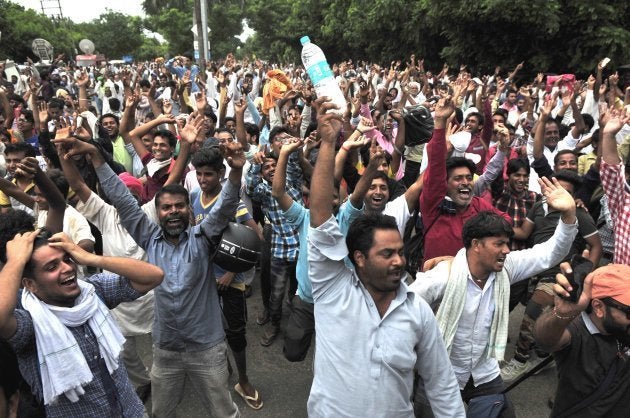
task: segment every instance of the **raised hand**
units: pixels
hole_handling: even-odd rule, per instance
[[[626,106],[621,112],[614,109],[609,111],[609,117],[604,127],[603,133],[606,134],[616,135],[626,123],[630,123],[630,113],[628,112]]]
[[[81,74],[76,79],[76,83],[79,88],[83,87],[87,87],[90,81],[90,79],[86,73],[85,72],[81,72]]]
[[[44,101],[40,101],[37,106],[38,110],[40,123],[47,123],[49,120],[50,116],[48,112],[48,104]]]
[[[352,136],[342,144],[342,148],[346,149],[344,150],[349,150],[357,148],[361,148],[366,145],[370,143],[370,139],[363,135],[358,135],[360,136]]]
[[[222,153],[229,166],[234,170],[242,169],[246,161],[245,155],[244,155],[241,144],[238,142],[228,142],[221,145],[220,148]]]
[[[98,152],[94,145],[80,140],[76,138],[72,137],[67,137],[63,138],[57,138],[52,141],[58,148],[59,154],[62,157],[67,160],[76,155],[80,155],[89,154],[94,152]]]
[[[340,108],[338,106],[331,102],[330,98],[325,96],[317,99],[315,102],[317,110],[317,120],[318,124],[317,129],[323,141],[334,143],[337,139],[341,130],[342,124],[342,117],[337,113],[327,111]]]
[[[446,120],[453,113],[455,109],[455,105],[450,95],[448,95],[440,99],[437,103],[435,109],[435,119],[439,119]]]
[[[20,265],[25,265],[30,260],[33,249],[33,244],[35,240],[40,232],[40,228],[34,231],[28,231],[16,234],[13,239],[7,242],[6,247],[6,253],[7,263],[14,263]]]
[[[247,104],[245,100],[241,98],[238,101],[234,101],[234,110],[236,114],[244,114],[247,108]]]
[[[292,153],[296,151],[302,147],[304,143],[301,139],[293,137],[287,137],[287,138],[283,140],[283,144],[281,149],[281,153],[288,153],[288,154]]]
[[[202,115],[207,105],[206,93],[205,90],[201,90],[203,91],[197,93],[195,97],[196,106],[197,110]]]
[[[374,125],[372,120],[364,117],[361,117],[361,119],[356,129],[362,134],[375,130],[376,128]]]
[[[204,118],[203,114],[197,114],[197,116],[190,115],[184,128],[180,132],[181,139],[190,144],[192,144],[201,136],[203,136],[203,132],[202,127],[204,122]]]
[[[162,110],[164,114],[172,114],[173,108],[173,104],[171,100],[167,99],[163,99],[162,104]]]
[[[565,211],[575,210],[576,206],[574,199],[569,192],[566,191],[554,177],[551,181],[545,177],[543,177],[538,180],[542,190],[542,194],[545,196],[547,204],[552,208],[561,212],[567,212]]]
[[[48,239],[49,246],[61,249],[70,255],[74,261],[78,264],[89,264],[89,259],[92,255],[75,243],[63,232],[58,232]]]
[[[34,157],[25,157],[21,162],[17,164],[16,174],[28,177],[34,177],[41,169],[38,160]]]
[[[577,302],[573,303],[567,299],[569,296],[569,292],[572,288],[569,283],[565,275],[573,271],[568,261],[560,264],[560,268],[562,272],[556,275],[556,284],[553,285],[553,290],[555,294],[554,300],[555,310],[557,315],[566,317],[574,316],[585,309],[590,303],[592,292],[592,274],[587,275],[582,285],[582,292]]]

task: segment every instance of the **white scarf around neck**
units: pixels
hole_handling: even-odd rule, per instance
[[[42,383],[44,403],[48,405],[55,403],[60,395],[64,395],[72,402],[77,402],[85,392],[83,386],[92,381],[93,375],[79,345],[68,327],[77,327],[87,322],[98,341],[100,355],[104,359],[109,372],[113,373],[119,366],[119,356],[125,341],[106,305],[99,298],[93,285],[79,279],[78,284],[82,292],[75,301],[75,306],[68,308],[46,304],[25,288],[22,294],[22,305],[32,316]]]

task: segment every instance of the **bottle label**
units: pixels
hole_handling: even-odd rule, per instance
[[[325,61],[321,61],[314,64],[307,69],[308,74],[314,86],[318,84],[323,80],[330,77],[334,78],[333,74],[327,62]]]

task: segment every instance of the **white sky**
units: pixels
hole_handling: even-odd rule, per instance
[[[63,16],[69,18],[75,22],[87,22],[93,20],[106,11],[106,8],[128,15],[141,16],[145,16],[141,6],[141,0],[106,0],[108,1],[98,0],[89,1],[83,0],[59,0],[62,10]],[[15,3],[22,5],[23,7],[33,9],[41,13],[41,4],[40,0],[9,0]],[[56,0],[43,0],[46,7],[58,5]]]

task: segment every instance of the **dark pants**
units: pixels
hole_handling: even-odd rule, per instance
[[[291,281],[296,282],[295,273],[296,265],[296,261],[288,261],[271,257],[271,268],[270,275],[271,293],[269,299],[269,308],[272,325],[279,327],[280,325],[282,314],[282,304],[287,285]],[[295,294],[295,289],[291,295],[291,296]]]
[[[245,295],[243,291],[229,286],[226,290],[219,291],[219,296],[222,302],[222,311],[227,324],[225,328],[226,336],[229,347],[235,352],[242,352],[247,346],[246,334],[247,308]]]
[[[472,375],[462,391],[460,391],[463,401],[469,403],[472,398],[488,395],[499,394],[505,389],[505,385],[500,375],[491,381],[474,387]],[[424,384],[421,378],[418,378],[414,399],[414,413],[416,417],[427,418],[433,418],[434,416],[431,407],[424,390]],[[510,418],[515,417],[515,413],[514,408],[506,393],[505,398],[505,405],[501,415],[502,418]]]
[[[405,170],[404,175],[402,179],[403,184],[408,188],[416,181],[419,175],[421,164],[422,163],[409,160],[405,160]]]
[[[283,353],[286,359],[292,362],[299,362],[304,360],[311,345],[313,335],[315,330],[314,313],[314,305],[303,300],[299,297],[294,297],[292,306],[285,333]]]
[[[263,228],[263,233],[264,241],[261,249],[260,264],[260,272],[261,294],[264,308],[268,310],[269,308],[269,300],[271,292],[270,270],[271,268],[271,247],[272,227],[270,224],[266,224]]]

